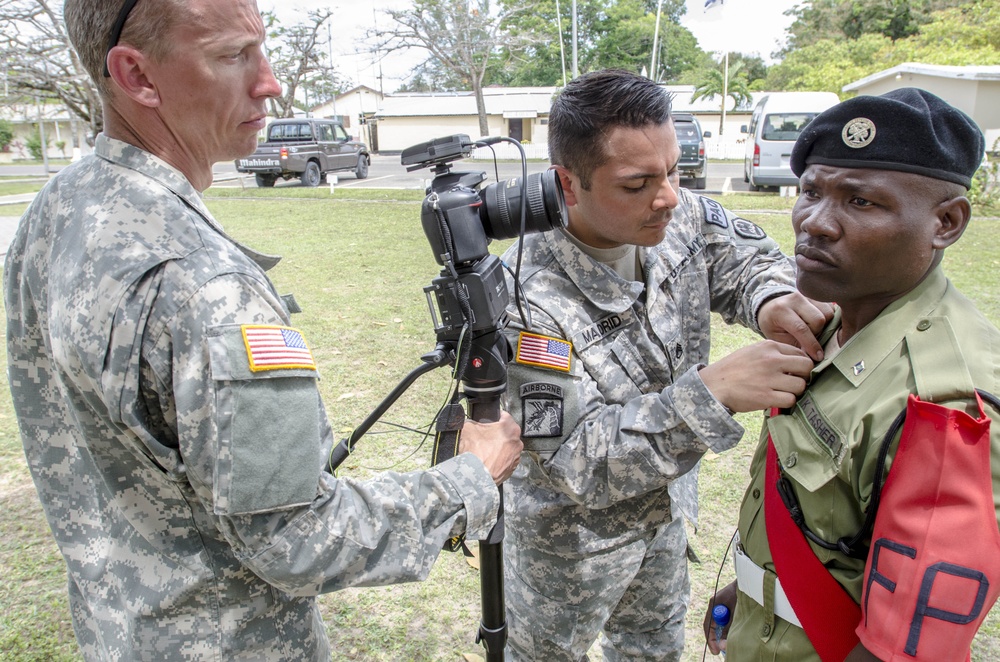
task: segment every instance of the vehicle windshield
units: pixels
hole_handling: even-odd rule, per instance
[[[770,114],[765,117],[762,133],[762,139],[772,141],[795,141],[801,132],[810,121],[815,118],[818,113],[803,113],[782,113]]]

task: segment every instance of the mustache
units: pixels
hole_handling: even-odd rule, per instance
[[[836,265],[836,261],[828,251],[811,243],[803,242],[798,242],[795,247],[795,255],[801,255],[806,258],[832,265]]]

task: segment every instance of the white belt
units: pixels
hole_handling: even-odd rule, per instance
[[[734,562],[739,590],[764,607],[764,591],[763,586],[765,570],[754,563],[743,551],[737,535],[733,545],[734,553]],[[776,578],[774,589],[774,613],[780,618],[797,626],[802,627],[781,585],[780,580]]]

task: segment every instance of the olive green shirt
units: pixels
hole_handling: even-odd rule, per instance
[[[965,410],[976,417],[973,390],[978,388],[1000,396],[1000,331],[951,285],[939,266],[908,295],[887,307],[879,316],[849,340],[838,353],[814,366],[807,390],[788,414],[768,419],[750,467],[751,479],[740,509],[739,532],[745,552],[758,566],[765,567],[764,596],[773,596],[775,574],[764,521],[764,475],[767,434],[772,436],[779,459],[800,503],[808,526],[826,542],[854,536],[862,527],[871,497],[877,456],[882,441],[894,419],[905,408],[908,395]],[[802,629],[776,616],[741,592],[727,642],[727,662],[754,660],[819,660]],[[855,600],[860,602],[866,561],[811,545],[818,557]],[[984,406],[993,423],[991,430],[994,502],[1000,514],[1000,434],[999,413],[988,405]],[[840,326],[839,314],[826,328],[820,340],[825,343]],[[888,469],[898,441],[898,435],[891,441]]]

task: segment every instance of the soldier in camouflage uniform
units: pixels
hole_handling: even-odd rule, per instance
[[[505,560],[511,660],[580,661],[602,630],[604,660],[678,660],[681,653],[688,592],[687,541],[682,515],[697,520],[697,462],[707,450],[719,452],[735,446],[744,431],[731,414],[794,402],[819,347],[813,335],[830,313],[795,293],[793,266],[759,227],[679,187],[677,165],[680,152],[670,116],[670,97],[651,80],[625,72],[607,71],[584,75],[568,84],[552,108],[549,127],[550,156],[565,192],[569,216],[568,229],[525,237],[519,277],[531,324],[512,305],[509,338],[517,346],[509,374],[509,409],[521,425],[526,452],[507,486]],[[801,347],[764,340],[709,365],[710,312]],[[503,258],[512,267],[518,260],[516,243]]]
[[[103,95],[105,132],[98,136],[94,155],[66,168],[43,189],[22,219],[5,264],[9,381],[29,467],[56,541],[67,563],[72,620],[86,660],[329,660],[330,648],[314,595],[350,586],[424,579],[446,539],[460,533],[480,539],[494,526],[499,500],[496,485],[513,470],[521,451],[520,430],[507,414],[495,425],[466,424],[461,455],[429,471],[384,475],[364,483],[338,479],[321,468],[334,439],[317,390],[318,370],[302,334],[289,327],[293,305],[278,295],[265,273],[278,259],[256,253],[225,236],[198,193],[212,182],[212,164],[251,153],[264,122],[264,102],[281,91],[261,50],[265,30],[254,0],[154,2],[127,3],[121,10],[112,0],[67,0],[64,13],[73,43]],[[111,29],[118,13],[125,27],[120,36]]]

